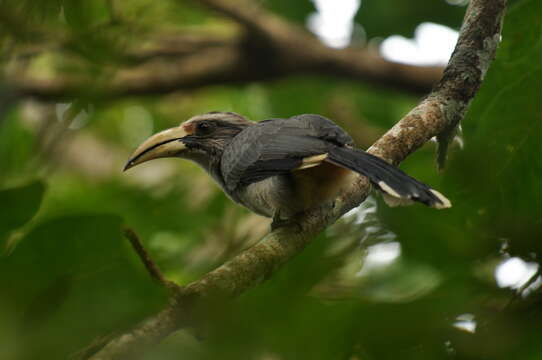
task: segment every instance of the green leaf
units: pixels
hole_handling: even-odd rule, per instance
[[[40,207],[45,189],[45,185],[40,181],[36,181],[27,185],[19,187],[2,190],[0,190],[0,203],[3,209],[5,209],[0,217],[0,236],[7,234],[10,231],[18,228],[22,226],[35,216]]]
[[[62,5],[62,0],[43,0],[39,1],[25,0],[7,0],[5,5],[8,6],[8,2],[11,9],[20,9],[26,16],[26,20],[33,20],[41,22],[53,21],[57,19],[61,11]]]
[[[369,38],[388,36],[396,34],[411,37],[417,25],[423,22],[433,22],[445,25],[457,29],[460,25],[466,8],[463,6],[453,6],[442,0],[419,0],[415,2],[387,0],[363,0],[360,9],[355,18],[356,22],[360,23],[366,31]]]
[[[8,179],[10,180],[24,178],[30,169],[29,164],[36,154],[36,148],[35,135],[20,121],[21,111],[14,110],[8,111],[0,121],[0,185]],[[35,171],[35,167],[30,170]]]
[[[36,228],[23,239],[12,254],[0,261],[0,283],[2,287],[1,307],[7,307],[14,316],[10,327],[19,334],[22,342],[18,351],[27,358],[61,359],[90,343],[93,339],[114,330],[132,325],[159,308],[165,300],[163,289],[152,282],[121,233],[121,219],[116,216],[68,216],[49,221]]]
[[[498,310],[487,311],[487,298],[496,303],[506,304],[514,295],[506,289],[499,289],[494,279],[495,264],[510,256],[520,256],[526,261],[539,261],[542,248],[540,237],[542,230],[540,178],[542,167],[540,135],[542,131],[542,114],[540,102],[542,69],[542,3],[537,0],[524,0],[510,7],[504,22],[502,40],[496,56],[462,124],[465,144],[463,151],[452,151],[451,161],[440,182],[419,176],[419,172],[408,172],[447,195],[455,205],[450,210],[436,211],[418,206],[399,209],[382,208],[381,212],[402,245],[402,257],[407,260],[429,265],[438,271],[443,280],[429,306],[443,306],[442,311],[432,321],[437,322],[445,312],[453,317],[465,312],[474,313],[478,324],[484,324],[484,328],[463,338],[442,336],[442,344],[449,338],[459,358],[515,358],[536,359],[540,354],[540,342],[533,340],[540,331],[540,312],[535,311],[535,300],[539,293],[518,301],[517,307],[500,305]],[[488,274],[482,277],[479,269],[482,265],[488,268]],[[409,165],[421,155],[414,154],[404,165]],[[405,323],[405,316],[401,315],[393,322]],[[413,330],[421,328],[418,321]],[[412,338],[412,332],[403,339]]]
[[[452,155],[449,169],[443,175],[444,185],[421,178],[448,196],[454,205],[452,209],[440,213],[419,207],[413,207],[402,209],[384,210],[393,220],[394,228],[406,239],[421,239],[405,242],[405,250],[419,260],[428,261],[436,266],[474,260],[490,255],[499,256],[500,239],[510,240],[511,250],[517,254],[538,253],[542,248],[538,240],[542,227],[539,209],[542,205],[542,194],[540,190],[540,175],[542,167],[542,146],[539,135],[542,130],[540,95],[542,91],[542,66],[537,59],[542,58],[542,2],[528,0],[517,3],[512,7],[506,16],[503,28],[503,41],[478,93],[475,98],[463,123],[465,149]],[[412,176],[417,176],[417,172],[410,172]]]
[[[542,2],[529,0],[517,3],[508,13],[503,29],[503,41],[498,51],[496,60],[491,67],[464,123],[467,147],[460,159],[468,168],[470,174],[468,182],[474,199],[478,199],[494,225],[490,231],[497,236],[512,239],[515,250],[521,253],[537,249],[542,250],[540,243],[534,240],[542,228],[539,212],[533,210],[541,207],[542,195],[540,191],[540,172],[542,168],[542,146],[539,135],[542,130],[542,114],[540,104],[542,65],[537,59],[542,58]],[[464,183],[466,179],[461,179],[458,183]]]
[[[70,26],[76,30],[85,30],[92,26],[108,20],[109,16],[108,9],[104,0],[63,0],[63,8],[65,19]]]
[[[308,15],[316,11],[313,1],[305,0],[292,1],[288,0],[266,0],[265,3],[266,7],[280,15],[288,20],[303,24],[306,22]]]

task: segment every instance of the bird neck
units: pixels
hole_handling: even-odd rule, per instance
[[[223,189],[225,188],[224,183],[225,185],[220,169],[220,162],[215,160],[215,157],[210,157],[203,153],[194,153],[190,156],[189,160],[193,161],[209,174]],[[217,158],[220,159],[220,157]]]

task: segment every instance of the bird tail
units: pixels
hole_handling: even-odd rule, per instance
[[[439,209],[451,207],[451,203],[445,196],[421,182],[411,177],[396,167],[377,157],[361,150],[345,147],[334,147],[330,152],[326,161],[351,170],[367,177],[376,188],[383,192],[386,203],[391,206],[404,205],[417,201],[429,206]]]

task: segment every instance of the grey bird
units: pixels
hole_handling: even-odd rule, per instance
[[[353,140],[342,128],[323,116],[311,114],[298,115],[287,119],[271,119],[258,122],[253,122],[238,114],[231,112],[209,112],[191,118],[177,127],[162,131],[150,137],[137,148],[123,170],[153,159],[167,157],[176,157],[192,160],[208,172],[231,199],[258,214],[273,218],[272,227],[288,222],[307,210],[332,199],[359,174],[366,176],[374,187],[382,192],[387,203],[393,206],[416,201],[438,209],[451,207],[450,201],[440,193],[406,174],[396,167],[377,157],[355,148]]]

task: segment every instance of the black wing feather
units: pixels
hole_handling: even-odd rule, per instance
[[[245,129],[235,137],[225,150],[221,162],[221,171],[227,189],[232,192],[239,186],[247,185],[254,182],[263,180],[268,177],[286,173],[300,166],[303,158],[310,156],[326,153],[333,144],[342,145],[353,142],[351,137],[339,127],[329,120],[318,115],[301,115],[287,119],[274,119],[266,120]]]
[[[364,151],[352,148],[353,140],[345,131],[329,120],[320,115],[298,115],[289,119],[274,119],[266,120],[245,129],[235,137],[225,150],[221,163],[221,170],[227,190],[234,192],[239,186],[245,186],[272,176],[287,173],[298,168],[306,157],[323,154],[328,154],[326,161],[364,175],[381,191],[396,197],[418,201],[430,206],[441,207],[450,207],[449,201],[439,193],[383,160]]]
[[[257,161],[252,165],[246,169],[243,177],[239,181],[239,186],[246,186],[250,184],[264,180],[269,177],[277,175],[289,173],[293,169],[301,166],[302,160],[298,158],[285,158],[283,159],[261,160]]]
[[[372,184],[385,193],[389,193],[389,189],[384,188],[386,185],[402,198],[421,202],[429,206],[438,206],[447,207],[446,203],[448,199],[441,199],[438,195],[442,196],[427,185],[411,177],[396,167],[388,163],[382,159],[361,150],[345,147],[334,147],[329,153],[327,161],[354,171],[368,177]]]

